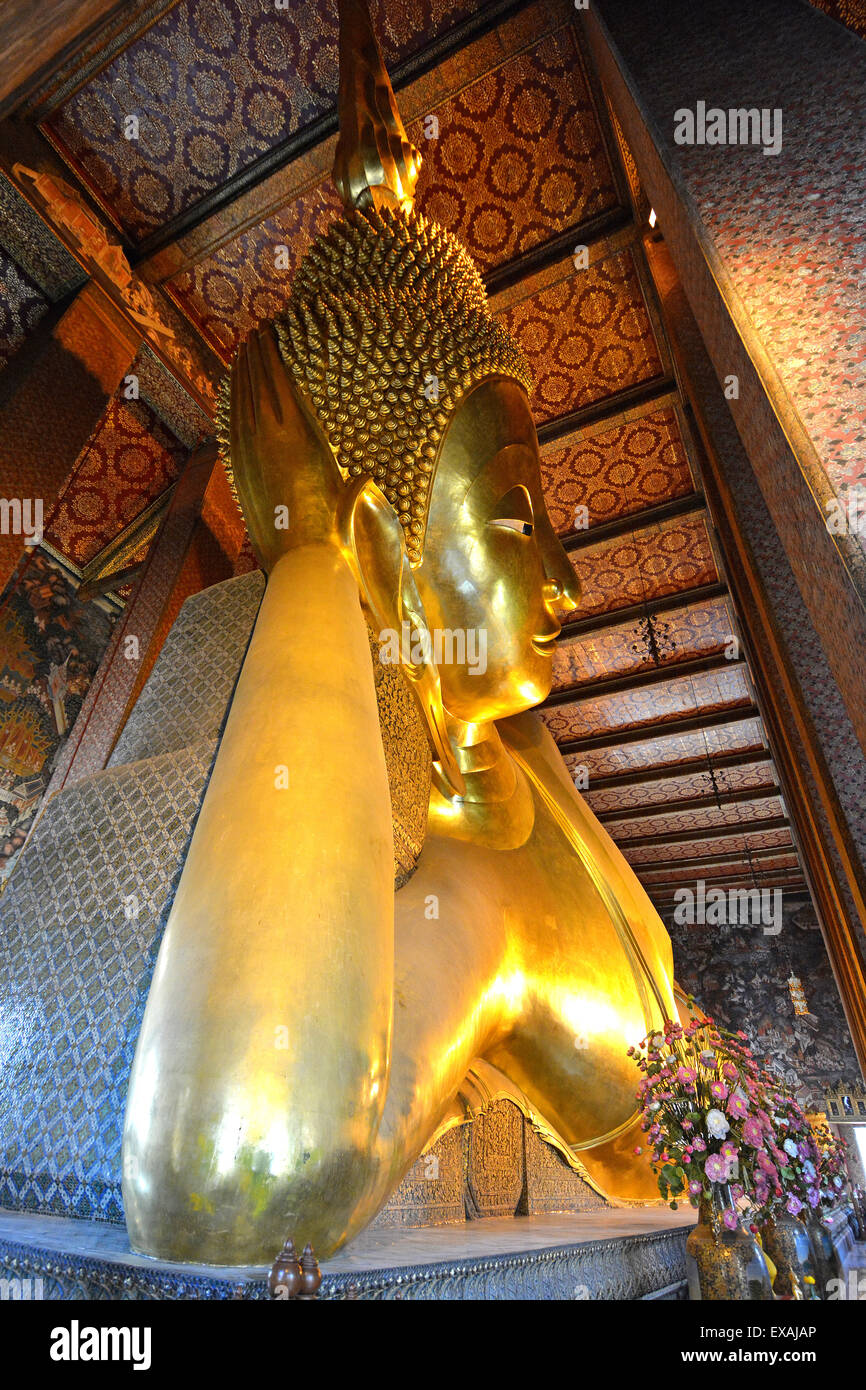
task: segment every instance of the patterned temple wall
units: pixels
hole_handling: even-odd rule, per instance
[[[809,1110],[824,1110],[824,1091],[846,1079],[859,1088],[859,1069],[817,918],[808,897],[785,893],[782,897],[781,928],[776,935],[765,932],[762,926],[678,925],[667,912],[664,919],[672,939],[676,978],[705,1011],[726,1027],[745,1030],[757,1055],[765,1057],[799,1093]],[[787,981],[791,974],[802,982],[809,1013],[797,1016]]]

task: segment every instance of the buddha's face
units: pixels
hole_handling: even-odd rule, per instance
[[[519,385],[502,377],[481,383],[460,402],[443,440],[433,482],[422,562],[414,574],[430,628],[437,660],[445,709],[468,723],[500,718],[534,706],[550,692],[555,641],[561,627],[556,610],[577,608],[578,581],[547,515],[541,487],[537,436],[527,397]]]

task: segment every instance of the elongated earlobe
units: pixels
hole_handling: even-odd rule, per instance
[[[393,633],[403,656],[401,665],[422,713],[431,740],[438,778],[447,796],[465,795],[465,786],[447,730],[438,669],[432,659],[433,645],[423,606],[408,559],[402,527],[391,504],[371,479],[358,478],[347,488],[338,508],[338,528],[342,546],[358,582],[361,599],[374,631]],[[412,636],[408,643],[403,639],[407,630]],[[421,659],[415,662],[410,658],[417,652]]]

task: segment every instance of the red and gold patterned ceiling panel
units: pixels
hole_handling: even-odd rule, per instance
[[[47,522],[45,532],[48,543],[81,568],[177,478],[189,450],[175,438],[143,400],[129,401],[116,396],[110,403],[98,427],[81,454],[69,482]]]
[[[342,209],[335,187],[328,180],[304,192],[274,215],[220,247],[218,251],[168,283],[169,294],[223,359],[227,362],[246,333],[263,320],[279,314],[287,302],[294,272],[316,236],[325,231]]]
[[[668,811],[630,821],[617,822],[608,828],[618,844],[646,835],[670,834],[701,829],[710,830],[721,827],[729,827],[757,820],[776,818],[784,814],[781,801],[775,796],[744,803],[709,807],[678,812],[674,806]]]
[[[581,222],[617,205],[617,191],[571,28],[564,28],[540,41],[532,51],[515,57],[437,108],[438,137],[426,140],[423,120],[412,124],[408,132],[424,157],[416,203],[421,212],[451,230],[463,243],[483,273],[512,260]]]
[[[569,556],[581,587],[581,603],[574,620],[603,613],[615,613],[618,609],[717,582],[719,577],[704,515],[676,518],[632,531],[626,535],[584,546]]]
[[[701,864],[671,869],[641,869],[640,879],[648,889],[656,884],[681,883],[695,883],[696,876],[707,881],[717,878],[727,878],[742,872],[750,876],[749,860],[744,858],[740,866],[736,862]],[[759,883],[764,874],[783,875],[800,870],[797,852],[792,852],[763,856],[754,860],[754,871]]]
[[[555,652],[553,662],[553,689],[558,691],[610,676],[640,673],[669,663],[722,652],[730,639],[732,624],[724,597],[669,611],[652,618],[652,630],[658,653],[658,660],[650,648],[644,627],[638,622],[623,624],[560,643]]]
[[[141,239],[187,209],[289,137],[334,108],[337,88],[337,7],[331,0],[313,0],[278,9],[272,0],[181,0],[71,97],[46,123],[46,132],[122,228],[135,239]],[[388,63],[394,66],[473,13],[477,7],[466,0],[373,0],[373,22]],[[139,138],[125,139],[125,120],[132,115],[139,117]]]
[[[742,666],[726,670],[706,672],[687,678],[675,678],[661,684],[615,693],[541,710],[542,717],[556,741],[565,741],[638,727],[643,724],[671,721],[749,704],[751,697]]]
[[[467,87],[435,110],[439,135],[425,139],[425,121],[412,122],[408,132],[424,156],[416,201],[419,210],[456,233],[484,271],[509,261],[585,219],[614,207],[617,197],[613,177],[570,28],[563,28]],[[205,260],[172,280],[169,292],[225,359],[250,327],[284,309],[294,272],[311,241],[342,211],[339,199],[329,177],[300,195],[268,219],[224,244]]]
[[[661,860],[701,861],[723,854],[738,853],[743,854],[743,863],[748,865],[748,851],[771,849],[787,849],[792,847],[792,838],[787,827],[774,830],[752,832],[743,836],[734,835],[719,839],[715,838],[654,846],[623,847],[623,852],[631,865],[650,865]]]
[[[638,420],[610,428],[574,444],[550,444],[543,449],[541,459],[542,484],[551,521],[560,536],[574,533],[578,506],[586,506],[590,528],[694,492],[694,486],[674,410],[665,408],[645,415]]]
[[[711,777],[709,771],[692,773],[681,777],[668,777],[631,786],[605,788],[594,792],[591,785],[584,794],[593,811],[597,814],[659,804],[673,805],[682,800],[736,791],[754,790],[758,792],[772,791],[775,786],[770,764],[737,768],[718,768]]]
[[[711,758],[723,753],[754,751],[765,747],[758,719],[682,734],[666,734],[626,745],[595,749],[566,756],[565,761],[573,777],[581,767],[587,770],[590,788],[592,779],[646,771],[651,768],[663,769],[697,758]]]
[[[627,388],[662,376],[662,364],[631,251],[625,249],[501,311],[498,317],[521,344],[534,374],[533,411],[539,424],[561,417]]]

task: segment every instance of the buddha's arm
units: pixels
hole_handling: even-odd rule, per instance
[[[358,1203],[386,1095],[393,981],[393,855],[390,805],[366,628],[349,566],[335,546],[310,544],[286,552],[272,570],[163,941],[138,1045],[129,1096],[124,1155],[126,1213],[134,1248],[224,1263],[262,1257],[257,1231],[283,1226],[324,1250]]]
[[[515,757],[527,770],[570,838],[600,890],[611,917],[638,972],[644,975],[649,986],[647,1028],[677,1014],[673,994],[673,963],[670,937],[633,869],[574,786],[552,738],[535,710],[499,722],[499,729]]]

